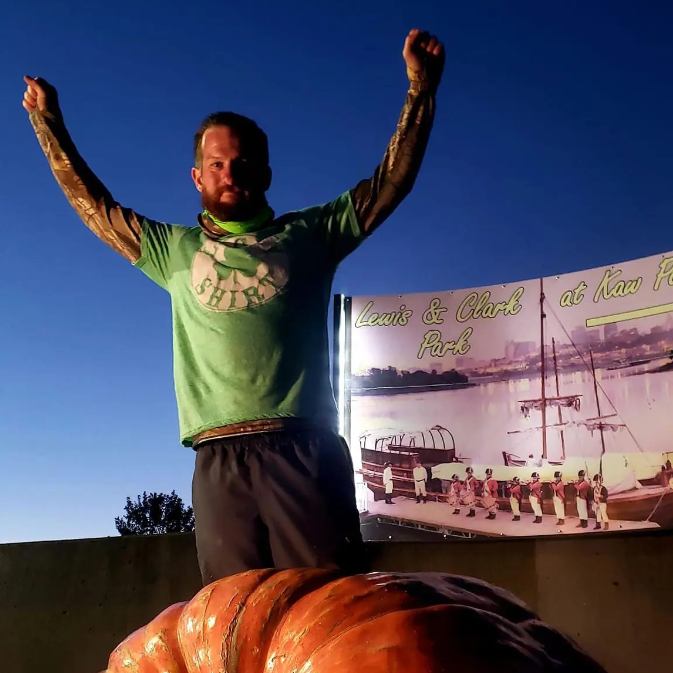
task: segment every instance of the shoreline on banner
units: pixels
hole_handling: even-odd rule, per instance
[[[542,524],[534,524],[532,514],[523,514],[520,521],[513,522],[510,512],[498,512],[495,521],[485,518],[483,509],[478,510],[479,516],[467,519],[465,514],[452,517],[450,508],[442,503],[430,502],[419,506],[414,499],[397,498],[392,506],[386,506],[383,501],[369,502],[367,516],[360,517],[364,527],[371,521],[400,526],[406,530],[416,529],[454,537],[457,533],[462,535],[469,534],[474,537],[528,537],[562,535],[610,534],[616,532],[660,529],[659,525],[649,522],[611,520],[611,528],[607,531],[594,529],[593,524],[586,528],[577,528],[577,517],[568,518],[563,526],[557,525],[556,517],[551,515],[542,515]]]

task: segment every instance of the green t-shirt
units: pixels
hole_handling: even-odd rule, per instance
[[[135,265],[171,295],[173,329],[174,375],[182,444],[190,446],[195,435],[209,429],[239,422],[295,416],[336,426],[336,408],[330,383],[327,321],[333,277],[339,263],[358,246],[365,235],[358,224],[349,192],[332,202],[281,216],[259,232],[210,238],[198,227],[183,227],[144,219],[142,230],[142,255]]]

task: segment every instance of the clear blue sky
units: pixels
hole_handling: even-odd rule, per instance
[[[29,0],[5,3],[0,11],[0,157],[1,293],[0,366],[0,542],[115,535],[113,520],[121,512],[127,495],[175,489],[189,501],[193,454],[179,445],[172,377],[169,297],[87,231],[54,183],[21,105],[24,74],[43,76],[58,87],[66,121],[83,155],[120,202],[154,218],[192,224],[200,203],[190,179],[192,136],[201,119],[212,110],[230,109],[252,116],[269,132],[275,180],[269,197],[277,212],[329,200],[372,173],[394,128],[407,86],[401,50],[407,30],[417,26],[437,33],[447,46],[447,66],[430,147],[414,192],[382,229],[341,267],[334,290],[356,295],[443,290],[566,272],[673,249],[673,39],[673,4],[667,2],[503,0],[331,2],[251,0],[247,2],[107,2]]]

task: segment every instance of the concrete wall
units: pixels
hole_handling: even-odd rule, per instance
[[[667,533],[623,535],[618,534],[533,540],[457,541],[440,544],[382,543],[373,545],[377,569],[405,571],[439,571],[476,576],[514,592],[539,612],[542,618],[569,633],[612,673],[634,673],[649,669],[673,670],[673,534]],[[200,587],[192,535],[177,535],[148,538],[117,538],[8,545],[0,545],[0,671],[10,673],[97,673],[105,668],[110,651],[125,637],[171,603],[190,598]]]

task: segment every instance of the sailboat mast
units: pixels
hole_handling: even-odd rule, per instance
[[[542,458],[544,461],[547,457],[547,441],[546,402],[546,364],[545,341],[545,323],[544,300],[545,298],[542,278],[540,278],[540,337],[541,359],[541,404],[542,426]]]
[[[555,340],[552,336],[552,341],[553,359],[555,376],[556,392],[557,397],[560,397],[560,390],[558,372],[557,358],[555,346]],[[566,459],[564,431],[561,429],[560,433],[562,454],[562,460]],[[558,410],[558,415],[559,423],[562,428],[563,418],[560,404],[557,408]]]
[[[606,451],[605,447],[603,423],[601,419],[601,413],[595,369],[592,349],[589,350],[592,373],[593,380],[595,397],[598,417],[602,449],[601,458],[601,473],[602,471],[602,457]]]

